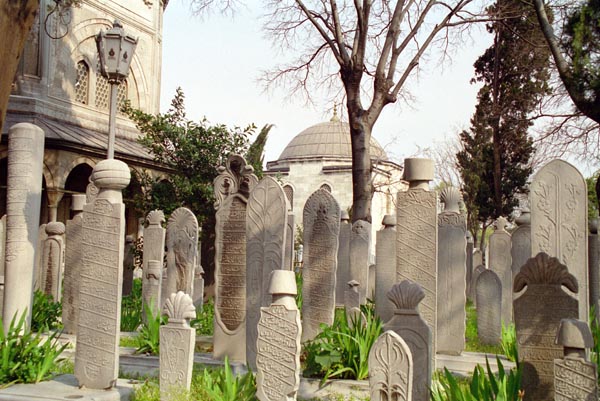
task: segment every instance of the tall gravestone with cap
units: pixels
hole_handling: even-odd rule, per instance
[[[288,210],[287,216],[286,233],[286,240],[284,260],[284,265],[283,269],[288,270],[294,270],[294,254],[295,234],[296,228],[295,221],[295,217],[294,213]]]
[[[382,222],[384,228],[376,233],[376,256],[375,293],[375,311],[383,322],[387,321],[394,315],[394,309],[392,304],[387,297],[388,292],[396,281],[396,218],[392,215],[385,215]]]
[[[483,344],[496,345],[501,342],[501,309],[502,287],[501,281],[495,272],[490,269],[485,269],[477,276],[476,287],[476,297],[477,317],[478,339]]]
[[[303,322],[302,341],[312,340],[320,331],[321,323],[332,325],[334,317],[338,242],[340,223],[340,209],[339,205],[330,192],[324,189],[318,189],[308,199],[303,210],[304,238],[304,261],[302,270],[303,286],[303,295],[302,316]]]
[[[247,164],[243,157],[236,155],[230,155],[225,165],[218,168],[219,175],[215,179],[213,183],[216,200],[214,206],[216,210],[215,247],[215,322],[213,341],[213,356],[220,359],[228,356],[230,360],[246,362],[246,214],[248,198],[251,191],[258,182],[257,178],[253,173],[253,168]]]
[[[407,279],[397,284],[393,285],[388,294],[389,299],[395,307],[393,317],[383,325],[385,331],[391,330],[403,338],[411,352],[413,360],[413,376],[412,391],[413,401],[428,401],[429,397],[433,367],[432,337],[431,329],[419,314],[418,305],[424,299],[425,294],[419,285]]]
[[[514,278],[521,268],[531,256],[531,217],[529,209],[524,208],[519,216],[515,220],[517,227],[511,234],[511,255],[512,277]]]
[[[437,196],[435,192],[429,190],[429,181],[433,180],[434,172],[433,160],[427,159],[410,158],[405,160],[404,171],[404,179],[410,183],[407,191],[398,193],[397,214],[397,281],[408,280],[416,282],[424,289],[425,297],[420,307],[421,314],[432,330],[434,343],[433,348],[435,353],[435,344],[437,320]]]
[[[246,266],[247,270],[246,297],[246,363],[252,370],[256,370],[256,344],[258,332],[258,323],[262,307],[268,306],[271,301],[271,296],[268,292],[268,284],[272,272],[283,268],[286,241],[287,209],[286,196],[282,188],[276,180],[271,177],[264,177],[254,188],[250,194],[247,205],[246,230]]]
[[[123,275],[123,291],[122,289],[123,296],[127,296],[131,294],[133,287],[133,283],[135,263],[134,264],[135,256],[135,245],[136,247],[135,239],[133,235],[126,235],[125,240],[124,258]]]
[[[465,346],[465,331],[466,275],[465,271],[466,259],[466,216],[460,213],[459,207],[460,193],[455,187],[445,187],[440,194],[440,199],[444,204],[444,209],[438,216],[438,266],[437,289],[437,352],[454,355],[460,355]]]
[[[86,198],[84,194],[73,194],[71,200],[71,209],[74,213],[73,218],[67,221],[65,231],[66,231],[65,252],[65,264],[63,284],[62,320],[65,333],[70,334],[76,333],[79,311],[79,281],[82,259],[83,255],[81,250],[83,234],[82,235],[83,219],[83,208]]]
[[[368,295],[369,281],[369,256],[371,229],[371,224],[363,220],[357,220],[352,224],[352,228],[350,236],[350,279],[360,283],[359,289],[360,299],[360,304],[365,304]]]
[[[162,287],[164,258],[165,240],[166,231],[163,225],[165,222],[165,217],[163,211],[159,210],[153,210],[145,217],[148,225],[144,230],[144,237],[142,265],[142,289],[143,311],[142,316],[145,322],[146,316],[145,310],[148,306],[152,307],[155,312],[160,311],[163,299],[162,292]],[[166,293],[164,298],[166,299]]]
[[[286,270],[274,270],[271,274],[268,292],[273,296],[270,306],[261,308],[260,317],[258,325],[257,350],[257,374],[256,378],[257,390],[257,398],[262,401],[291,401],[296,399],[296,393],[300,384],[300,358],[301,346],[300,341],[302,327],[299,312],[296,305],[295,298],[297,291],[294,272]]]
[[[556,338],[556,344],[563,347],[563,358],[554,360],[554,377],[555,401],[598,401],[598,391],[597,368],[596,364],[588,361],[586,357],[586,349],[594,347],[594,340],[589,327],[585,322],[573,319],[563,319],[560,324]]]
[[[108,159],[100,162],[93,168],[92,179],[99,192],[93,202],[85,205],[83,213],[83,242],[82,246],[83,260],[80,278],[80,313],[78,323],[74,373],[80,386],[95,389],[102,389],[113,387],[116,383],[119,366],[119,347],[123,270],[125,219],[125,207],[122,201],[122,191],[130,182],[130,171],[126,164],[118,160]]]
[[[466,291],[466,295],[467,299],[470,299],[470,288],[473,271],[474,267],[473,263],[474,241],[473,235],[469,230],[466,233]]]
[[[598,237],[598,217],[590,220],[589,225],[590,232],[588,236],[588,256],[589,278],[589,304],[595,308],[596,318],[600,316],[599,302],[600,290],[600,243]]]
[[[562,286],[576,294],[578,290],[577,280],[559,260],[544,253],[540,253],[533,258],[530,258],[515,277],[513,291],[518,292],[525,290],[519,297],[514,300],[514,314],[520,363],[522,367],[522,385],[525,392],[525,401],[550,401],[554,399],[554,359],[560,358],[562,354],[562,348],[555,344],[555,336],[561,320],[569,318],[576,319],[578,315],[578,300],[563,290]]]
[[[341,218],[339,232],[339,242],[337,259],[336,282],[336,306],[340,307],[344,307],[344,297],[348,281],[352,281],[350,274],[350,240],[352,228],[349,219],[349,213],[345,210],[341,210]]]
[[[180,207],[175,210],[168,219],[166,233],[167,255],[167,286],[166,284],[167,295],[181,291],[192,296],[193,294],[193,283],[197,260],[198,236],[198,222],[192,211],[184,207]]]
[[[63,276],[64,256],[64,243],[65,225],[61,222],[50,222],[45,226],[46,238],[43,245],[42,262],[42,289],[45,294],[52,296],[53,300],[57,302],[61,302]]]
[[[512,321],[512,284],[513,278],[512,273],[511,250],[511,236],[505,229],[507,222],[506,218],[500,217],[496,221],[494,230],[489,239],[489,253],[490,269],[494,271],[498,276],[502,284],[501,309],[501,317],[503,322],[507,325]]]

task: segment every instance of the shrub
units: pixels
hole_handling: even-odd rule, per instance
[[[159,312],[155,311],[153,307],[148,305],[144,308],[146,315],[146,323],[143,324],[137,337],[138,347],[135,352],[139,354],[144,353],[154,355],[159,355],[160,333],[160,326],[166,324],[167,320],[166,316],[162,316]]]
[[[197,313],[197,317],[190,322],[190,325],[196,329],[196,335],[213,335],[214,331],[214,299],[210,297],[204,305],[201,312]]]
[[[590,327],[592,334],[594,342],[593,348],[591,350],[590,357],[591,361],[597,365],[598,382],[600,385],[600,323],[597,318],[596,313],[596,308],[593,304],[590,310]]]
[[[48,295],[37,289],[34,293],[32,312],[31,330],[35,332],[45,332],[56,329],[62,328],[62,325],[59,319],[62,313],[62,306],[60,302],[54,302],[52,295]]]
[[[337,378],[363,380],[368,377],[368,355],[373,344],[382,332],[382,322],[374,312],[374,305],[370,303],[360,307],[365,317],[365,322],[361,321],[362,317],[354,315],[349,323],[345,312],[342,308],[336,315],[332,326],[321,325],[321,333],[313,340],[305,344],[304,355],[305,363],[304,376],[322,377],[324,381],[331,378]]]
[[[192,393],[194,400],[219,401],[252,401],[256,400],[256,384],[254,376],[251,372],[241,375],[234,375],[230,365],[226,356],[223,369],[204,369],[202,372],[195,375],[192,380]]]
[[[141,317],[142,309],[142,283],[141,279],[133,279],[132,294],[122,297],[121,312],[121,331],[133,332],[137,330],[142,321]]]
[[[39,333],[34,333],[25,327],[26,313],[17,321],[14,317],[5,336],[1,320],[0,324],[0,388],[16,383],[35,383],[50,378],[57,363],[61,361],[59,357],[68,344],[60,345],[58,341],[59,332],[52,332],[46,339]]]
[[[518,352],[516,334],[516,329],[514,323],[510,323],[507,327],[502,322],[501,343],[502,353],[512,362],[518,363]]]

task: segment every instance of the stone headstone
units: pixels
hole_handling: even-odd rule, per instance
[[[355,280],[362,284],[359,286],[360,304],[365,304],[369,286],[368,279],[370,239],[371,227],[371,223],[361,220],[353,222],[350,237],[350,280]]]
[[[60,302],[62,293],[62,276],[64,261],[64,244],[63,237],[65,233],[65,225],[60,222],[49,222],[45,228],[47,239],[44,241],[42,259],[42,288],[44,293],[51,296],[55,302]]]
[[[347,286],[348,281],[351,281],[350,274],[350,240],[352,228],[349,219],[349,215],[347,211],[343,210],[341,212],[341,218],[339,234],[339,243],[337,259],[336,288],[336,307],[344,307],[344,296]]]
[[[0,276],[4,276],[5,253],[6,231],[6,214],[1,217],[0,219]]]
[[[473,266],[476,266],[483,265],[483,255],[481,250],[479,249],[475,249],[473,252]]]
[[[290,270],[294,270],[294,254],[295,232],[296,228],[295,221],[295,216],[292,211],[288,211],[287,217],[286,232],[286,242],[284,260],[284,265],[283,269]]]
[[[201,264],[201,241],[198,241],[198,247],[197,252],[196,265],[194,273],[193,295],[192,298],[197,312],[202,312],[203,308],[204,296],[204,270]]]
[[[432,338],[431,330],[427,324],[421,317],[418,311],[418,305],[426,295],[418,284],[406,280],[393,286],[388,294],[388,298],[396,308],[393,317],[384,324],[384,330],[392,330],[403,338],[410,349],[413,357],[413,366],[414,370],[412,387],[413,401],[429,401],[429,397],[433,367]]]
[[[84,205],[83,218],[83,236],[82,247],[83,261],[80,277],[80,311],[77,332],[77,341],[74,373],[80,385],[92,389],[104,389],[112,387],[116,384],[119,366],[119,347],[123,269],[125,229],[125,207],[122,201],[121,191],[130,183],[130,172],[126,164],[118,160],[110,159],[99,162],[94,168],[92,174],[93,183],[99,188],[99,192],[93,203]]]
[[[190,327],[189,321],[197,316],[191,297],[183,292],[179,291],[170,295],[164,306],[163,312],[168,318],[168,324],[160,326],[160,354],[159,358],[160,368],[160,385],[161,401],[167,401],[172,399],[172,394],[176,393],[182,389],[189,390],[191,385],[196,330]]]
[[[599,302],[600,294],[600,243],[598,237],[598,218],[590,220],[590,232],[588,236],[588,252],[589,284],[589,302],[590,306],[594,306],[597,320],[600,316],[600,306]]]
[[[142,293],[143,309],[142,316],[144,323],[146,320],[146,305],[152,305],[153,311],[159,312],[166,301],[167,294],[162,294],[162,290],[164,262],[165,239],[166,231],[163,227],[165,220],[164,213],[160,210],[155,210],[148,213],[146,220],[148,225],[144,230],[144,237],[142,265]]]
[[[597,367],[595,363],[590,363],[586,357],[586,348],[592,348],[594,345],[594,340],[589,327],[585,322],[572,319],[563,319],[560,325],[556,340],[557,345],[563,346],[565,356],[561,359],[555,359],[554,364],[554,375],[555,401],[598,401],[598,394]]]
[[[92,181],[91,176],[90,177],[89,182],[86,188],[86,203],[92,203],[98,195],[99,189]]]
[[[433,162],[429,159],[405,159],[404,179],[410,182],[408,191],[398,193],[397,216],[397,281],[410,280],[419,284],[425,292],[425,297],[420,307],[421,314],[432,330],[434,354],[437,322],[437,200],[436,193],[428,190],[428,182],[433,179]]]
[[[4,300],[2,317],[5,334],[13,317],[20,317],[23,313],[27,313],[26,322],[28,326],[31,320],[32,294],[34,271],[36,256],[37,234],[41,202],[43,161],[44,155],[44,133],[42,129],[32,124],[26,123],[21,123],[11,126],[8,135],[8,147],[6,209],[7,213],[6,226]]]
[[[352,280],[347,283],[347,287],[346,291],[344,295],[344,305],[346,313],[348,317],[354,313],[353,311],[357,308],[360,312],[360,284],[357,280]]]
[[[193,286],[194,272],[196,265],[198,241],[198,223],[194,214],[188,208],[180,207],[172,213],[167,222],[166,236],[167,254],[167,287],[168,295],[180,291],[193,296]]]
[[[444,211],[438,215],[438,266],[437,289],[437,352],[452,355],[460,355],[465,346],[465,325],[466,315],[465,311],[466,295],[466,274],[465,270],[466,262],[466,217],[460,213],[458,202],[461,198],[460,192],[455,187],[445,187],[440,194],[440,199],[444,204]]]
[[[303,295],[302,316],[303,324],[302,341],[312,340],[320,331],[320,323],[333,324],[335,304],[336,275],[338,248],[338,238],[340,226],[340,206],[328,190],[318,189],[308,199],[303,210],[304,238],[304,260],[302,272],[303,282]]]
[[[248,199],[246,217],[246,265],[247,271],[246,286],[246,363],[251,370],[256,371],[257,338],[258,322],[260,318],[261,308],[269,305],[271,301],[271,296],[268,292],[268,285],[271,274],[274,270],[280,270],[284,268],[285,240],[287,221],[287,211],[286,196],[282,188],[276,180],[271,177],[265,177],[254,187]]]
[[[512,320],[512,302],[513,298],[512,291],[512,285],[513,277],[512,272],[511,249],[511,239],[510,235],[505,229],[507,221],[503,217],[499,217],[495,224],[495,229],[489,239],[489,253],[490,269],[494,271],[498,276],[502,284],[501,309],[501,319],[507,326]]]
[[[371,401],[387,401],[391,400],[402,401],[413,401],[412,387],[414,371],[413,373],[413,357],[410,349],[402,337],[393,331],[385,331],[374,343],[369,353],[368,363],[369,369],[369,375],[370,397]]]
[[[367,295],[367,299],[373,301],[374,299],[375,290],[376,270],[376,265],[374,264],[370,264],[368,270],[368,284]]]
[[[553,376],[553,360],[562,357],[562,347],[556,345],[554,339],[561,320],[569,318],[578,318],[578,300],[564,291],[562,285],[574,293],[578,292],[577,280],[559,260],[544,253],[540,253],[533,258],[530,258],[515,278],[513,292],[526,291],[514,300],[514,315],[516,330],[519,356],[522,368],[522,386],[525,392],[525,401],[549,401],[554,399]]]
[[[388,299],[387,294],[396,280],[396,218],[392,215],[385,215],[382,222],[384,228],[376,233],[376,263],[377,269],[375,277],[375,294],[374,298],[375,304],[375,311],[384,323],[393,317],[394,311],[393,305]]]
[[[496,345],[501,342],[501,328],[502,330],[501,315],[502,283],[497,274],[492,269],[484,269],[478,276],[476,283],[476,298],[477,318],[478,338],[481,344]]]
[[[34,291],[44,291],[44,282],[43,275],[44,277],[43,260],[43,251],[44,245],[47,239],[46,224],[39,225],[38,231],[36,249],[36,255],[34,271]]]
[[[517,228],[511,233],[511,252],[512,274],[513,279],[520,270],[520,269],[531,256],[531,218],[529,210],[525,208],[522,212],[520,216],[515,219],[515,223],[517,224]]]
[[[476,286],[477,280],[479,276],[482,272],[486,270],[485,266],[481,264],[480,263],[473,271],[473,272],[471,280],[471,299],[473,303],[474,306],[476,306]]]
[[[252,166],[248,166],[243,158],[237,155],[233,155],[228,158],[226,165],[218,168],[219,175],[214,180],[216,219],[215,235],[215,330],[213,338],[213,357],[221,359],[228,355],[230,360],[242,362],[246,362],[246,215],[246,207],[249,194],[258,181],[253,172]]]
[[[135,239],[133,235],[127,235],[125,238],[124,252],[123,283],[123,288],[122,292],[123,296],[130,295],[133,287],[133,276],[135,265],[134,267],[135,245]]]
[[[86,197],[82,194],[72,194],[71,208],[74,214],[72,219],[68,220],[66,224],[65,259],[65,265],[63,282],[62,321],[65,333],[70,334],[76,333],[78,323],[79,309],[79,292],[80,274],[83,255],[81,250],[83,238],[83,208],[85,204]]]
[[[296,393],[300,384],[300,358],[301,346],[300,341],[302,328],[299,312],[296,305],[295,298],[297,291],[294,272],[287,270],[274,270],[271,275],[269,291],[273,298],[269,307],[261,307],[261,313],[258,326],[257,349],[257,373],[256,377],[257,397],[260,401],[290,401],[296,399]]]
[[[472,278],[473,270],[474,267],[473,262],[474,240],[472,234],[467,230],[466,237],[466,264],[465,268],[466,274],[466,295],[467,299],[470,299],[470,293],[471,291],[470,286]]]
[[[588,312],[588,298],[587,235],[587,187],[584,179],[577,169],[567,162],[560,160],[553,160],[540,169],[533,178],[530,188],[531,210],[531,237],[532,255],[536,255],[540,252],[546,253],[550,256],[558,258],[561,263],[569,267],[570,271],[577,280],[579,287],[579,292],[577,296],[579,307],[579,319],[586,321],[589,319]]]

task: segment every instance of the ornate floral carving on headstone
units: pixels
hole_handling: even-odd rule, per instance
[[[369,365],[369,375],[370,395],[371,401],[387,401],[391,400],[400,401],[412,401],[413,366],[412,355],[410,349],[401,336],[392,331],[385,331],[374,343],[369,354],[368,367]]]

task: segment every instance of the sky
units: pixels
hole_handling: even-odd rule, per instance
[[[261,13],[256,1],[249,1],[246,9],[239,10],[233,18],[215,14],[202,18],[192,15],[189,8],[189,0],[171,0],[164,14],[162,79],[161,84],[161,112],[167,111],[177,87],[182,87],[186,97],[187,118],[198,120],[205,117],[212,123],[221,123],[231,126],[245,126],[253,122],[259,128],[266,124],[273,124],[265,150],[265,161],[276,160],[292,138],[310,126],[331,119],[333,104],[316,98],[315,106],[306,105],[302,99],[286,100],[286,87],[265,93],[265,88],[257,80],[262,71],[275,66],[282,56],[263,35]],[[410,90],[416,101],[411,105],[387,105],[374,128],[373,135],[384,148],[392,160],[400,162],[406,157],[417,155],[420,149],[429,147],[469,126],[469,121],[474,111],[478,87],[469,83],[473,75],[473,63],[491,43],[491,37],[482,29],[477,29],[471,39],[455,50],[451,60],[440,65],[434,58],[420,71],[410,78]]]

